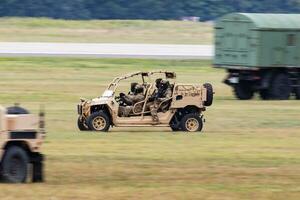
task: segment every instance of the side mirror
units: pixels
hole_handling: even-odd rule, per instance
[[[181,95],[177,95],[176,97],[176,101],[184,99],[183,98],[183,96]]]

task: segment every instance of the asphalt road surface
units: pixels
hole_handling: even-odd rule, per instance
[[[44,43],[10,42],[0,42],[0,57],[29,56],[53,56],[76,57],[98,57],[103,58],[107,57],[124,58],[150,58],[173,59],[211,59],[213,56],[214,50],[212,45],[186,45],[152,44],[127,44],[105,43]]]

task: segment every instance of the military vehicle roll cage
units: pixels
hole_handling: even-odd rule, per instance
[[[112,91],[110,96],[113,96],[118,86],[119,82],[133,77],[141,75],[143,84],[141,85],[145,86],[146,90],[145,99],[135,104],[133,108],[133,114],[135,115],[139,115],[144,116],[142,115],[150,113],[150,110],[146,111],[146,103],[149,99],[150,94],[149,94],[153,86],[153,82],[152,84],[148,84],[145,80],[145,77],[147,77],[151,79],[150,77],[156,74],[165,74],[165,78],[168,79],[176,79],[176,74],[175,72],[165,71],[153,71],[147,72],[137,71],[139,72],[135,72],[127,74],[124,76],[114,78],[107,88],[106,91]],[[172,97],[169,98],[161,102],[158,107],[159,108],[164,104],[172,99]],[[141,112],[136,112],[136,109],[134,108],[139,107],[137,106],[141,104],[143,105],[142,108],[143,108]]]
[[[136,72],[127,74],[124,76],[114,78],[112,82],[111,82],[107,88],[107,90],[111,90],[111,91],[115,92],[115,90],[120,81],[125,80],[129,78],[131,78],[135,76],[141,75],[143,83],[143,84],[148,83],[145,81],[145,77],[150,77],[155,74],[165,74],[165,77],[168,79],[175,79],[176,77],[176,73],[168,71],[157,71],[145,72],[140,71]]]

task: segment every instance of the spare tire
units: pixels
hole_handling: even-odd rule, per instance
[[[212,85],[209,83],[205,83],[203,86],[206,88],[207,92],[206,97],[206,101],[204,103],[205,106],[211,106],[213,102],[213,96],[214,94]]]
[[[19,106],[10,106],[12,107],[7,107],[6,110],[7,110],[7,114],[13,114],[17,115],[24,114],[29,114],[29,111],[24,108],[23,108]]]

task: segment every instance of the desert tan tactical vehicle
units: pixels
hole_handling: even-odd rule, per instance
[[[154,71],[150,72],[139,72],[128,74],[124,76],[115,78],[109,85],[101,96],[90,100],[81,99],[81,101],[78,105],[78,112],[79,116],[78,121],[78,128],[83,131],[87,130],[100,131],[108,131],[111,126],[122,127],[155,126],[158,127],[169,127],[174,131],[185,131],[192,132],[201,131],[203,126],[203,113],[206,109],[206,106],[210,106],[213,101],[213,89],[210,83],[203,84],[180,84],[175,82],[176,75],[174,72],[162,71]],[[138,76],[143,89],[144,100],[138,102],[131,106],[131,110],[124,115],[124,108],[128,107],[121,95],[117,94],[117,90],[120,85],[121,81],[128,81],[127,79],[137,78]],[[161,77],[163,81],[167,79],[172,93],[169,98],[165,98],[157,107],[157,112],[158,122],[154,123],[151,115],[151,111],[148,105],[153,101],[153,95],[157,90],[154,78],[157,77]]]
[[[43,155],[40,153],[42,144],[45,136],[44,123],[44,115],[42,111],[38,116],[31,114],[24,108],[17,106],[6,108],[0,107],[0,179],[2,182],[15,183],[25,183],[30,174],[32,177],[32,182],[43,182]]]

